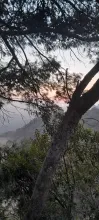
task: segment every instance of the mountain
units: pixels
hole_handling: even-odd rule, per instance
[[[37,130],[41,133],[42,133],[44,129],[44,125],[41,118],[39,117],[37,118],[35,118],[32,120],[27,124],[21,128],[17,129],[15,130],[17,131],[11,131],[4,133],[0,135],[0,142],[1,144],[5,144],[8,141],[15,142],[13,141],[18,142],[19,142],[25,139],[29,139],[30,138],[34,139],[35,135],[35,131]]]
[[[94,129],[92,130],[99,131],[99,108],[98,107],[94,107],[92,108],[88,111],[86,112],[82,118],[82,122],[84,123],[84,127]]]
[[[6,143],[8,141],[14,142],[15,141],[19,142],[23,140],[23,139],[27,139],[31,138],[34,139],[35,135],[35,131],[38,130],[41,132],[39,133],[43,133],[44,129],[44,125],[41,118],[39,117],[37,118],[35,118],[32,120],[27,124],[21,128],[17,129],[15,130],[17,131],[11,131],[4,133],[0,135],[0,141],[1,145]],[[83,122],[84,126],[87,128],[92,128],[94,130],[99,131],[99,108],[95,107],[91,108],[89,111],[88,110],[82,118],[81,122]]]
[[[33,108],[31,107],[27,108],[29,107],[24,103],[12,102],[14,103],[7,103],[5,104],[3,109],[1,110],[0,111],[0,134],[2,134],[6,132],[12,131],[16,131],[16,129],[20,128],[18,127],[23,127],[24,125],[28,123],[33,119],[35,118],[35,115],[33,113]]]

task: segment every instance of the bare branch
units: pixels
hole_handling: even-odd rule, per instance
[[[41,54],[41,50],[40,52],[39,50],[33,43],[31,39],[27,36],[25,36],[31,45],[33,48],[34,46],[34,48],[38,53],[39,54],[43,57],[49,62],[51,63],[50,59],[42,53]]]
[[[83,61],[79,59],[79,58],[70,46],[71,53],[72,52],[73,53],[77,60],[83,63],[85,63]]]
[[[68,81],[67,77],[68,73],[68,69],[66,69],[66,89],[69,100],[71,100],[71,97],[68,90]]]
[[[16,41],[19,46],[21,49],[23,53],[27,63],[29,63],[28,60],[27,56],[22,46],[19,42],[16,36],[15,37]]]
[[[55,64],[54,66],[53,64],[49,58],[42,53],[41,54],[41,50],[40,52],[37,47],[33,44],[32,40],[27,36],[25,36],[30,43],[33,48],[34,46],[34,48],[38,53],[39,54],[47,60],[58,72],[62,75],[61,71],[57,68],[56,68]],[[63,69],[63,68],[62,67],[62,69]]]

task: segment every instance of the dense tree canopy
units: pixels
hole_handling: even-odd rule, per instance
[[[60,69],[60,65],[51,57],[47,53],[52,50],[58,49],[59,48],[70,49],[73,47],[78,47],[84,45],[90,57],[97,53],[98,56],[98,47],[99,35],[98,31],[99,15],[99,7],[97,1],[78,1],[60,0],[62,1],[54,0],[31,0],[33,1],[26,0],[8,1],[2,0],[0,4],[0,51],[1,55],[0,70],[0,80],[1,86],[0,93],[1,97],[4,97],[10,99],[16,90],[19,95],[20,91],[23,99],[31,101],[37,104],[38,100],[38,93],[42,94],[39,100],[39,105],[42,98],[47,100],[46,95],[43,95],[41,91],[41,86],[45,87],[45,84],[52,84],[49,81],[50,76],[56,73],[58,74],[65,71]],[[29,56],[27,50],[32,50],[32,62],[30,61]],[[41,52],[43,46],[43,53]]]
[[[1,38],[10,36],[7,40],[11,40],[11,36],[23,37],[20,39],[22,44],[24,36],[28,35],[32,38],[36,37],[36,41],[44,43],[49,39],[50,46],[54,46],[57,47],[56,40],[60,43],[60,46],[63,41],[67,47],[70,39],[70,45],[76,42],[81,41],[93,42],[99,40],[99,36],[97,31],[98,27],[98,21],[99,17],[98,12],[98,5],[96,1],[78,1],[74,0],[74,1],[67,0],[63,1],[53,0],[45,1],[47,0],[33,0],[31,1],[27,0],[23,1],[21,0],[13,1],[8,1],[2,0],[0,8],[1,12],[0,20],[1,26],[0,35],[1,33]],[[4,42],[7,42],[4,38]],[[53,45],[54,41],[56,45]]]
[[[69,147],[67,151],[62,158],[60,165],[57,166],[57,171],[54,176],[52,186],[50,190],[50,196],[40,219],[41,220],[45,219],[46,220],[63,220],[82,219],[86,219],[95,220],[99,218],[98,208],[99,206],[98,202],[99,200],[99,162],[98,158],[99,152],[99,132],[93,132],[88,129],[84,129],[82,125],[79,125],[74,137],[73,137],[69,143]],[[25,142],[21,143],[20,149],[16,144],[10,150],[9,148],[1,149],[1,153],[3,157],[0,164],[0,176],[1,180],[0,189],[0,203],[1,210],[0,215],[3,216],[3,213],[5,219],[22,219],[26,211],[30,201],[31,196],[39,171],[41,167],[47,151],[50,145],[50,138],[46,133],[42,135],[36,132],[35,140],[29,140]]]

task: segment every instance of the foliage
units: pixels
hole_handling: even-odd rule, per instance
[[[38,1],[38,0],[33,1],[27,0],[23,1],[17,0],[18,1],[11,0],[13,1],[8,1],[2,0],[1,7],[1,15],[0,19],[1,25],[1,34],[2,38],[10,35],[10,39],[13,43],[17,44],[17,39],[19,39],[23,46],[26,41],[24,36],[30,35],[30,39],[35,37],[40,44],[43,43],[47,45],[48,49],[55,47],[60,44],[65,47],[70,45],[74,45],[74,43],[80,40],[84,41],[84,39],[90,39],[93,37],[97,39],[98,35],[97,31],[99,15],[98,14],[98,5],[96,1],[73,1],[65,0],[67,1],[60,0],[62,1],[48,0],[50,1],[42,0]],[[17,38],[11,38],[14,36],[21,37]],[[58,40],[57,45],[55,45],[56,40]],[[96,33],[94,32],[96,28]],[[50,46],[50,42],[52,42],[51,44]]]
[[[84,49],[88,48],[87,49],[89,56],[98,55],[99,27],[98,29],[99,17],[99,9],[98,4],[95,0],[91,1],[61,0],[62,1],[56,0],[31,0],[17,0],[15,1],[1,0],[0,7],[0,52],[1,56],[0,67],[0,82],[1,86],[0,90],[1,104],[3,103],[3,99],[7,99],[9,102],[12,99],[16,99],[16,91],[18,96],[21,92],[23,102],[24,101],[31,102],[36,106],[42,105],[49,101],[46,93],[42,92],[41,89],[50,86],[50,90],[54,84],[55,88],[55,81],[53,84],[53,77],[56,72],[59,77],[56,88],[58,89],[57,96],[61,97],[61,95],[66,99],[67,97],[66,92],[67,86],[63,84],[62,92],[60,92],[62,86],[59,81],[63,82],[66,77],[65,70],[63,72],[63,79],[61,75],[62,70],[59,63],[56,59],[51,56],[50,52],[59,48],[62,49],[70,49],[73,53],[73,48],[77,47],[84,45]],[[32,58],[31,60],[27,50],[31,52],[30,53]],[[5,61],[10,60],[7,62]]]
[[[97,132],[93,132],[89,129],[84,129],[80,124],[79,126],[68,147],[69,147],[64,156],[61,165],[60,165],[56,175],[54,178],[54,187],[52,191],[53,197],[55,200],[56,205],[60,206],[61,208],[61,216],[62,216],[66,219],[91,219],[89,220],[95,219],[95,220],[99,218],[99,212],[98,214],[99,206],[98,208],[99,196],[99,162],[98,158],[99,152],[99,133]]]
[[[27,149],[27,144],[22,143],[22,145],[19,149],[14,146],[14,149],[4,149],[2,153],[1,166],[0,164],[1,174],[1,184],[0,191],[2,192],[3,196],[1,202],[4,200],[10,201],[11,200],[15,205],[14,209],[19,212],[18,213],[21,219],[21,217],[29,204],[29,203],[33,189],[37,176],[41,167],[48,148],[50,143],[47,134],[41,135],[37,132],[36,131],[36,136],[35,140],[29,142],[29,146]],[[11,206],[11,204],[9,201],[9,206]]]
[[[61,161],[61,164],[57,167],[57,171],[54,177],[52,186],[50,192],[50,197],[42,214],[41,219],[63,219],[61,220],[68,219],[66,220],[86,219],[95,220],[99,218],[98,210],[99,210],[98,204],[99,202],[99,162],[98,158],[99,152],[99,132],[93,132],[89,129],[84,129],[82,125],[79,125],[74,136],[69,144],[68,148],[64,156]],[[29,203],[35,182],[47,151],[49,147],[50,141],[47,134],[40,135],[37,131],[36,135],[36,139],[34,141],[30,141],[30,147],[27,148],[23,143],[22,149],[4,150],[3,151],[4,158],[1,161],[1,165],[0,169],[2,170],[1,175],[2,180],[0,190],[2,197],[1,201],[5,200],[8,201],[12,200],[15,204],[14,211],[14,216],[16,212],[21,220],[25,212]],[[11,206],[11,203],[8,204]]]

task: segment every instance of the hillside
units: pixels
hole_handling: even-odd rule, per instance
[[[42,133],[44,129],[44,125],[41,118],[39,117],[37,118],[35,118],[32,120],[27,124],[21,128],[20,128],[15,131],[10,131],[6,133],[0,135],[0,141],[1,145],[6,143],[8,141],[15,141],[19,142],[23,140],[23,139],[27,139],[32,138],[32,140],[35,136],[35,133],[36,129],[40,131],[40,133]],[[95,107],[92,108],[92,109],[87,112],[86,113],[83,117],[82,120],[83,122],[85,127],[87,128],[89,127],[93,129],[94,130],[99,131],[99,109]]]
[[[99,108],[93,107],[91,110],[87,111],[83,117],[81,118],[85,121],[83,121],[85,127],[87,128],[91,128],[96,131],[99,131]]]
[[[23,140],[24,139],[34,138],[35,136],[35,131],[37,130],[41,131],[39,132],[42,133],[44,129],[44,126],[41,118],[37,117],[39,118],[35,118],[32,120],[27,124],[21,128],[20,128],[15,131],[10,131],[0,135],[0,141],[2,145],[2,143],[4,144],[8,141],[15,141],[19,142]]]

